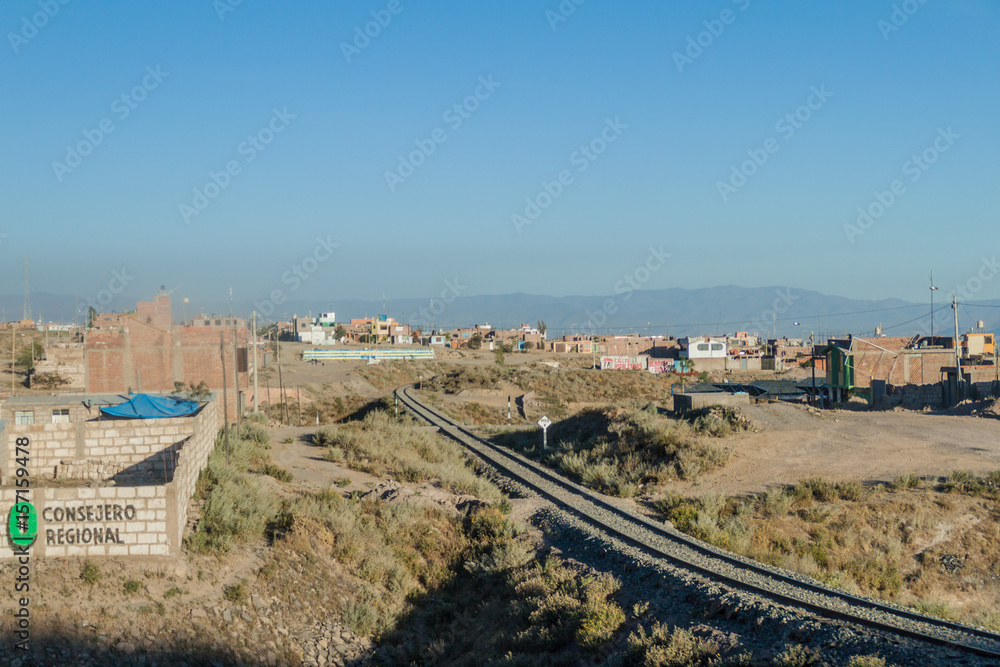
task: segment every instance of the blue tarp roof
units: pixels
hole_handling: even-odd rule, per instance
[[[138,394],[129,401],[116,406],[101,409],[102,414],[113,417],[140,419],[151,419],[177,417],[191,415],[198,411],[200,404],[195,401],[183,400],[171,397],[161,397],[144,394]]]

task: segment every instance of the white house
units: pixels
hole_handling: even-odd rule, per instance
[[[713,337],[689,337],[678,339],[681,346],[680,357],[690,359],[702,359],[727,358],[727,352],[726,339]]]

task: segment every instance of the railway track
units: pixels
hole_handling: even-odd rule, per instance
[[[1000,634],[932,617],[884,602],[856,596],[826,586],[794,573],[767,566],[719,549],[631,513],[529,459],[485,441],[413,398],[408,386],[396,390],[396,396],[411,413],[433,425],[471,451],[501,474],[524,486],[607,534],[633,545],[654,556],[720,583],[759,595],[795,608],[804,609],[822,617],[839,620],[898,635],[984,658],[1000,661]]]

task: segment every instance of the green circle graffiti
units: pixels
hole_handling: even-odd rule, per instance
[[[23,548],[30,546],[36,539],[38,531],[38,524],[37,511],[31,503],[21,502],[12,506],[8,516],[8,536],[13,543]]]

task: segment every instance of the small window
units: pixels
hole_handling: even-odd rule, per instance
[[[719,351],[723,349],[723,345],[721,344],[716,343],[711,345],[711,349],[714,351]]]
[[[20,425],[27,425],[34,424],[34,415],[33,411],[29,410],[30,411],[15,411],[15,424]]]
[[[62,408],[60,409],[53,409],[52,414],[52,423],[66,423],[70,422],[70,410],[67,408]]]
[[[697,350],[702,351],[708,351],[709,349],[709,345],[704,343],[697,345]]]
[[[220,326],[222,323],[221,319],[219,319],[215,320],[215,326]]]

